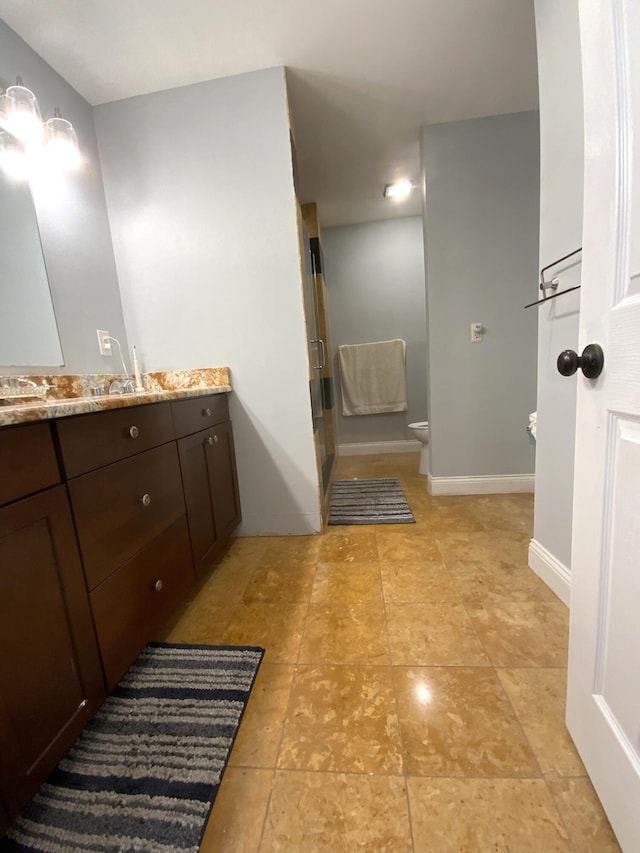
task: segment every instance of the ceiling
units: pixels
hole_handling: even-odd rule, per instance
[[[0,0],[0,17],[93,105],[196,82],[279,65],[287,66],[291,111],[304,201],[316,201],[323,226],[360,222],[421,213],[418,189],[404,204],[382,199],[383,185],[403,176],[419,182],[419,129],[424,125],[537,108],[537,73],[533,0],[225,0],[61,0]]]

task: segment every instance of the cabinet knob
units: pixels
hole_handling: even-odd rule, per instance
[[[147,493],[146,493],[142,496],[141,501],[143,505],[143,506],[148,507],[151,503],[151,496]]]
[[[214,437],[212,436],[208,436],[206,440],[206,443],[211,446],[214,442]]]
[[[213,439],[215,443],[218,443],[219,439],[218,435],[217,434],[213,436]]]
[[[202,414],[206,417],[210,417],[212,414],[212,410],[209,408],[204,408]]]
[[[154,589],[156,592],[160,592],[162,590],[163,586],[163,582],[161,579],[157,579],[154,585]]]
[[[134,425],[129,428],[129,434],[132,439],[136,439],[139,435],[139,428]]]

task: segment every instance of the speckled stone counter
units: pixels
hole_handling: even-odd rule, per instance
[[[48,385],[45,399],[38,399],[34,390],[34,399],[14,400],[0,399],[0,426],[61,418],[74,415],[178,399],[231,392],[229,367],[155,372],[143,374],[142,379],[145,391],[141,393],[109,395],[107,391],[112,380],[122,378],[120,374],[45,375],[14,377],[27,379],[39,386]],[[92,389],[98,389],[104,393],[95,395]],[[27,389],[22,388],[21,393],[27,393]]]

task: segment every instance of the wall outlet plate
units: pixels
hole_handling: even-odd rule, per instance
[[[483,327],[481,322],[473,322],[470,327],[470,339],[472,343],[481,342],[483,335]]]
[[[113,350],[110,338],[110,332],[102,330],[97,330],[97,334],[99,346],[99,351],[102,356],[111,357],[113,354]]]

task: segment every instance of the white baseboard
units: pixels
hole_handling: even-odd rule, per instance
[[[382,453],[396,453],[419,452],[422,446],[420,442],[416,440],[387,441],[360,443],[338,444],[338,456],[368,455]]]
[[[524,493],[534,493],[535,475],[491,475],[466,477],[462,476],[448,477],[435,477],[428,474],[428,491],[432,496],[455,495]]]
[[[571,573],[569,568],[564,565],[536,540],[531,538],[528,553],[528,565],[551,589],[566,605],[570,606]]]

